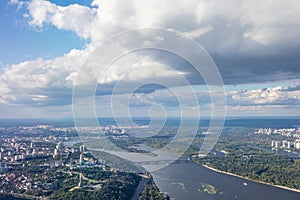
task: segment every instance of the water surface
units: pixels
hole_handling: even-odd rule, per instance
[[[236,199],[245,200],[262,199],[283,200],[281,199],[290,200],[300,200],[300,193],[290,191],[274,187],[267,185],[249,181],[244,179],[212,171],[194,163],[181,163],[179,164],[173,164],[159,171],[152,173],[155,182],[162,192],[167,192],[171,197],[175,197],[177,199],[188,200],[192,199],[207,200],[231,200]]]

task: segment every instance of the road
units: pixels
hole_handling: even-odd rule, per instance
[[[132,200],[138,200],[139,197],[141,193],[144,188],[145,184],[149,181],[149,177],[148,177],[144,175],[140,175],[142,178],[133,195],[131,199]]]

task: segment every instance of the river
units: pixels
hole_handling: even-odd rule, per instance
[[[263,184],[250,181],[240,178],[212,171],[197,164],[193,163],[180,163],[178,164],[173,164],[152,174],[155,182],[162,192],[167,192],[170,196],[180,200],[198,200],[229,200],[238,199],[245,200],[262,199],[283,200],[281,199],[290,200],[300,200],[300,193],[294,192],[287,190]]]

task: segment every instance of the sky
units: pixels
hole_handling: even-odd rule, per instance
[[[115,35],[128,30],[151,27],[174,30],[199,43],[208,53],[218,68],[224,84],[226,99],[226,116],[299,116],[300,106],[300,2],[296,0],[242,0],[185,0],[151,0],[147,1],[133,0],[124,1],[120,0],[49,0],[3,0],[0,4],[0,118],[33,118],[72,117],[72,95],[79,71],[97,47]],[[196,96],[201,115],[210,116],[213,107],[222,106],[213,103],[201,77],[195,75],[191,65],[183,59],[161,52],[142,51],[131,53],[117,60],[98,83],[95,100],[95,112],[100,116],[112,116],[112,109],[122,117],[125,107],[138,116],[152,115],[159,116],[165,114],[177,116],[184,110],[185,115],[196,116],[194,98]],[[149,81],[158,82],[162,80],[170,80],[167,87],[155,84],[147,84],[134,92],[126,90],[136,84]],[[119,44],[122,50],[139,44],[134,35],[123,44]],[[178,81],[183,75],[191,85],[185,85]],[[122,86],[120,90],[112,95],[113,87],[117,84]],[[185,52],[192,56],[194,50],[186,48]],[[112,96],[118,99],[116,105],[112,105]],[[223,94],[216,90],[214,95],[221,98]],[[110,55],[112,48],[102,53]],[[85,116],[83,105],[81,113]],[[138,66],[143,66],[140,72]]]

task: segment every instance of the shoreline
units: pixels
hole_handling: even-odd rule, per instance
[[[300,190],[295,189],[284,186],[278,185],[276,185],[269,183],[264,182],[251,179],[239,175],[224,171],[219,170],[204,164],[202,166],[206,168],[215,172],[225,174],[236,177],[246,180],[251,181],[256,183],[260,183],[266,185],[276,187],[278,188],[287,190],[295,192],[300,193]]]

